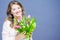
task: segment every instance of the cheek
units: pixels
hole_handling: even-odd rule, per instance
[[[17,12],[15,11],[11,11],[12,14],[15,14]]]

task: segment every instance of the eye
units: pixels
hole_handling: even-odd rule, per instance
[[[15,9],[14,7],[13,11],[17,10]]]
[[[17,8],[20,9],[20,7]]]

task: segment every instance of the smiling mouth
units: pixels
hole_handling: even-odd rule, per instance
[[[17,20],[20,16],[16,16]]]

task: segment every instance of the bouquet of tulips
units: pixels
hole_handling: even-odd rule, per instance
[[[23,16],[23,18],[18,22],[16,18],[14,18],[14,24],[17,24],[17,26],[15,26],[16,30],[20,33],[21,33],[25,32],[26,36],[26,37],[30,38],[31,34],[31,32],[32,34],[36,27],[36,20],[33,18],[29,18],[25,16]]]

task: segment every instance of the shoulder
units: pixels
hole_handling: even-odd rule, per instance
[[[10,26],[11,22],[7,19],[6,18],[3,24],[3,28],[4,27]]]
[[[5,24],[10,24],[11,22],[7,19],[9,18],[5,18],[4,23]]]
[[[9,20],[5,20],[3,24],[2,31],[8,31],[10,26],[10,22],[11,23]]]

